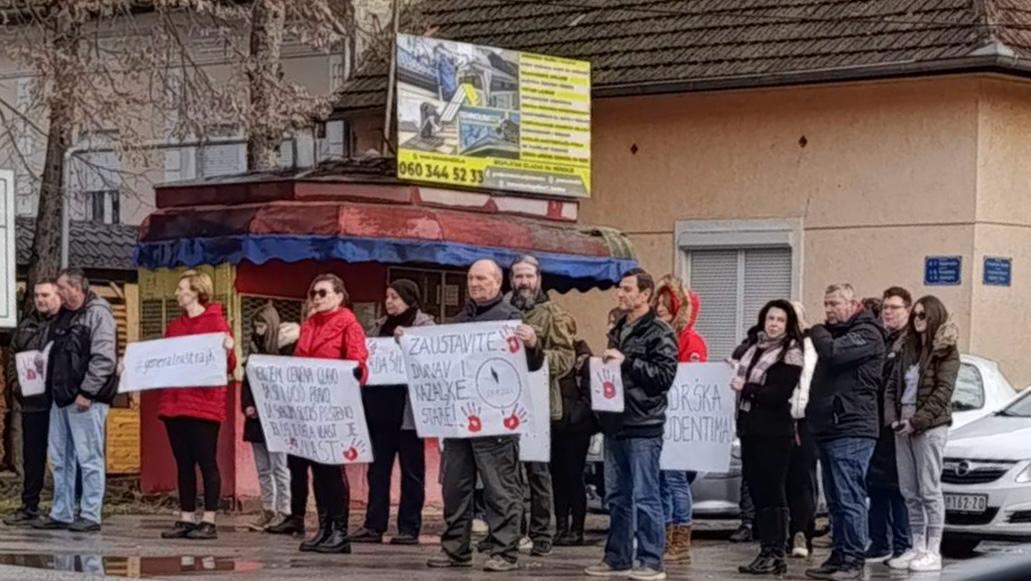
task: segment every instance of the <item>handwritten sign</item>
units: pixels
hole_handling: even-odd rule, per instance
[[[34,350],[17,353],[15,357],[19,384],[23,397],[42,395],[45,391],[46,370],[49,353],[49,349],[52,344],[48,344],[44,351]]]
[[[391,337],[367,338],[367,348],[369,355],[367,364],[369,376],[365,386],[400,385],[407,384],[408,380],[403,356],[400,347],[395,339]]]
[[[531,424],[529,429],[520,435],[519,458],[521,462],[550,462],[550,447],[551,439],[550,424],[550,378],[547,364],[539,370],[529,374],[529,390],[531,398]]]
[[[624,389],[620,364],[614,362],[606,363],[599,358],[593,357],[589,360],[591,383],[591,405],[593,410],[601,412],[608,412],[621,413],[625,410]]]
[[[167,388],[225,386],[227,382],[227,356],[224,344],[226,335],[222,333],[210,333],[131,343],[126,347],[124,371],[119,383],[119,393]]]
[[[518,321],[455,324],[407,329],[400,341],[407,371],[409,390],[417,431],[420,437],[461,438],[517,434],[525,432],[530,419],[531,402],[525,348],[514,334]]]
[[[660,467],[664,470],[685,470],[711,472],[728,472],[732,443],[735,436],[735,396],[730,387],[731,367],[723,362],[708,363],[680,363],[674,382],[668,394],[663,448],[660,458]]]
[[[355,361],[251,355],[246,370],[269,451],[284,452],[323,464],[369,463],[373,460],[372,449],[358,382],[354,377]]]

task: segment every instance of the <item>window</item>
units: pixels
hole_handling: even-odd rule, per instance
[[[98,190],[84,193],[87,197],[87,220],[95,223],[108,224],[118,224],[120,221],[120,194],[118,190]]]
[[[246,143],[234,125],[217,125],[209,128],[205,137],[209,141],[196,148],[196,178],[202,178],[241,174],[247,171]]]
[[[120,222],[120,198],[122,187],[122,169],[120,156],[113,146],[116,136],[113,132],[97,132],[84,134],[79,141],[78,150],[73,154],[69,168],[68,191],[75,193],[79,206],[73,215],[78,219],[107,224],[116,224]]]
[[[961,364],[954,390],[952,401],[952,411],[969,411],[983,408],[985,404],[985,397],[982,377],[976,366],[968,364]]]

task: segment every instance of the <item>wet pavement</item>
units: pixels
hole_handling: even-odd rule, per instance
[[[297,552],[299,540],[245,531],[242,526],[251,516],[226,517],[220,524],[219,541],[161,540],[160,533],[173,519],[150,516],[114,516],[105,523],[103,533],[93,534],[16,529],[0,526],[0,580],[124,579],[134,578],[202,581],[320,579],[344,577],[363,580],[390,579],[450,580],[455,579],[560,579],[583,578],[582,569],[601,558],[605,518],[591,515],[587,547],[557,548],[552,556],[543,558],[522,555],[519,572],[492,575],[476,569],[430,570],[424,562],[438,551],[436,536],[424,536],[419,547],[355,544],[352,555],[315,555]],[[668,570],[671,579],[723,580],[756,579],[736,572],[736,567],[751,560],[757,549],[756,545],[733,545],[726,540],[735,523],[727,521],[705,521],[698,524],[692,565],[671,565]],[[882,565],[868,566],[868,580],[908,579],[936,580],[939,574],[910,575],[891,571]],[[791,559],[788,574],[782,579],[804,579],[804,569],[820,564],[828,550],[817,548],[812,559]],[[1031,552],[1023,547],[999,544],[986,547],[988,552]],[[427,530],[440,531],[440,517],[428,517]],[[475,564],[482,565],[484,557],[477,554]],[[360,526],[357,515],[351,525]]]

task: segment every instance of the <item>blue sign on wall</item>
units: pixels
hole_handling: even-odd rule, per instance
[[[961,285],[962,257],[958,256],[930,256],[925,258],[925,263],[924,284],[927,286],[938,286]]]
[[[994,257],[985,257],[984,262],[984,267],[983,282],[985,285],[1010,287],[1012,283],[1012,258]]]

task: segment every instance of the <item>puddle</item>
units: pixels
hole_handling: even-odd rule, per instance
[[[139,557],[126,557],[74,554],[0,554],[0,565],[6,565],[58,571],[87,573],[93,575],[133,578],[147,578],[219,573],[253,572],[264,568],[260,562],[230,558],[205,556]]]

